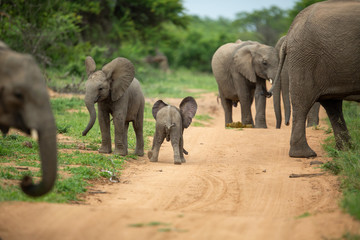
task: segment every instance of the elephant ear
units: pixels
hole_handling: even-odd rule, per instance
[[[119,57],[106,64],[102,69],[102,70],[105,74],[107,79],[111,80],[110,86],[111,84],[111,95],[112,101],[116,101],[120,99],[120,98],[128,88],[133,80],[135,75],[135,70],[133,65],[128,59]]]
[[[159,100],[153,105],[152,112],[154,119],[156,119],[156,116],[159,110],[164,107],[169,105],[167,104],[161,100]]]
[[[96,68],[96,65],[94,60],[91,56],[87,56],[85,60],[85,64],[87,76],[88,76],[94,72],[95,72]]]
[[[238,49],[235,53],[233,57],[234,62],[235,66],[235,70],[241,74],[252,83],[256,83],[256,77],[255,70],[253,66],[252,55],[252,49],[256,46],[254,45],[248,45]]]
[[[194,98],[190,96],[184,98],[180,104],[180,112],[182,116],[183,128],[188,128],[190,125],[194,116],[195,116],[197,109],[197,104]]]

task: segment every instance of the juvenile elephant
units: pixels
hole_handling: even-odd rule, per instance
[[[280,75],[281,89],[285,112],[285,125],[289,125],[291,111],[289,93],[289,82],[288,67],[286,61],[285,61]],[[280,94],[280,84],[278,84],[276,89],[274,89],[274,97],[273,99],[275,114],[277,122],[277,128],[280,128],[282,117],[281,111]],[[319,124],[319,115],[320,103],[315,102],[308,114],[307,119],[307,128]],[[281,46],[286,38],[286,36],[282,36],[278,41],[275,47],[276,50],[280,53]]]
[[[257,42],[249,41],[243,41],[239,40],[235,43],[228,43],[218,48],[214,54],[212,60],[212,71],[217,82],[221,101],[225,114],[225,125],[229,123],[233,122],[232,115],[232,107],[233,103],[239,101],[241,109],[241,120],[243,124],[254,124],[251,111],[251,106],[255,95],[256,112],[255,123],[255,128],[267,128],[265,115],[266,103],[266,79],[274,79],[275,77],[278,64],[278,54],[274,47],[261,44]]]
[[[85,104],[90,114],[90,119],[88,125],[81,135],[85,136],[95,123],[96,115],[94,104],[98,102],[98,117],[102,138],[101,148],[99,150],[100,153],[112,153],[110,129],[110,114],[112,114],[115,131],[115,154],[119,154],[124,156],[128,154],[128,146],[127,137],[129,122],[133,122],[133,126],[136,136],[136,144],[135,155],[144,156],[143,126],[144,104],[144,98],[139,81],[134,77],[135,73],[133,64],[125,58],[116,58],[109,63],[103,66],[102,70],[95,71],[96,67],[95,62],[92,57],[88,56],[85,61],[86,70],[88,77],[86,84]]]
[[[305,125],[306,117],[313,104],[317,101],[324,107],[328,115],[334,132],[337,148],[341,149],[345,145],[350,144],[350,136],[342,112],[342,99],[359,101],[360,97],[360,19],[360,1],[343,1],[326,1],[313,4],[305,9],[295,18],[281,47],[280,56],[279,73],[283,67],[285,59],[288,65],[290,95],[293,112],[293,120],[289,156],[294,157],[313,157],[317,155],[309,146],[306,139]],[[273,86],[274,89],[279,82],[277,77]]]
[[[174,153],[174,163],[177,164],[185,163],[184,153],[187,154],[183,147],[183,133],[184,129],[189,127],[192,121],[192,119],[195,115],[197,110],[197,104],[194,98],[189,96],[183,99],[181,103],[179,108],[165,103],[161,100],[159,100],[154,104],[152,109],[152,113],[156,121],[156,129],[154,137],[153,142],[152,150],[148,152],[148,156],[151,162],[157,162],[159,153],[160,147],[166,137],[166,141],[171,141]]]
[[[9,48],[2,42],[0,42],[0,130],[6,135],[11,127],[16,128],[27,134],[35,133],[38,137],[39,151],[41,161],[42,179],[38,184],[33,184],[31,177],[27,176],[22,179],[21,186],[23,191],[30,196],[40,196],[45,194],[51,190],[56,180],[57,170],[57,155],[56,132],[56,127],[50,104],[49,98],[45,81],[41,72],[34,59],[29,55],[17,53]]]

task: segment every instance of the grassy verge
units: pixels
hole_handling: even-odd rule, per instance
[[[110,155],[99,154],[95,151],[100,147],[101,141],[100,129],[97,121],[86,137],[81,135],[89,120],[89,115],[85,107],[83,100],[77,97],[72,98],[56,98],[51,100],[52,107],[56,122],[58,132],[72,140],[58,142],[58,160],[59,172],[57,181],[53,191],[45,196],[36,199],[27,197],[19,188],[19,183],[23,176],[31,175],[37,183],[41,177],[38,143],[29,138],[16,133],[11,134],[4,138],[0,136],[0,201],[42,201],[63,203],[75,201],[81,201],[81,194],[85,193],[93,183],[102,180],[107,181],[111,177],[108,171],[116,172],[116,176],[120,177],[124,161],[138,158],[130,154],[135,150],[136,139],[131,123],[128,134],[129,155],[125,157]],[[195,96],[203,92],[216,91],[216,82],[210,74],[194,73],[186,70],[182,70],[167,74],[148,68],[139,68],[137,72],[137,77],[141,82],[145,96],[161,98],[169,97],[176,98],[182,98],[189,95]],[[82,79],[74,79],[70,76],[58,77],[62,74],[58,72],[50,72],[51,78],[48,84],[57,89],[65,92],[69,91],[82,92],[83,83]],[[150,148],[149,136],[154,136],[155,124],[151,111],[152,106],[147,103],[145,107],[144,122],[144,130],[145,150]],[[197,115],[194,126],[202,126],[212,118],[206,115]],[[111,124],[112,139],[114,139],[114,130]]]
[[[211,73],[199,73],[184,69],[174,70],[170,73],[165,73],[153,68],[147,66],[135,65],[136,69],[136,78],[140,81],[144,93],[146,97],[157,97],[159,98],[164,97],[183,98],[189,95],[195,96],[203,92],[217,92],[217,84]],[[80,77],[78,77],[61,72],[55,69],[52,69],[47,71],[47,83],[49,87],[59,92],[85,93],[85,84],[86,78],[85,73]],[[197,88],[197,91],[192,91]]]
[[[335,140],[333,134],[327,138],[323,146],[333,160],[325,164],[325,168],[340,176],[341,182],[341,186],[343,193],[343,198],[340,205],[349,213],[360,221],[360,148],[360,120],[359,116],[360,112],[360,104],[353,102],[344,102],[343,106],[345,119],[352,138],[352,148],[342,151],[335,149]]]

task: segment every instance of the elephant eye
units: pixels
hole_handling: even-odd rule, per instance
[[[102,86],[101,88],[100,86],[99,91],[103,90]]]
[[[262,61],[263,65],[267,66],[266,65],[268,64],[266,60],[265,59]]]

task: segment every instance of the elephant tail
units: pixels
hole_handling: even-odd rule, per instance
[[[285,39],[282,45],[281,45],[279,57],[279,63],[275,79],[274,78],[274,82],[272,86],[268,92],[269,93],[272,95],[275,88],[280,87],[280,78],[282,69],[285,61],[286,55],[286,53],[287,39]]]
[[[170,132],[171,128],[175,126],[176,125],[175,123],[171,123],[170,125],[170,123],[166,123],[165,127],[166,135],[166,139],[169,143],[170,139]]]

